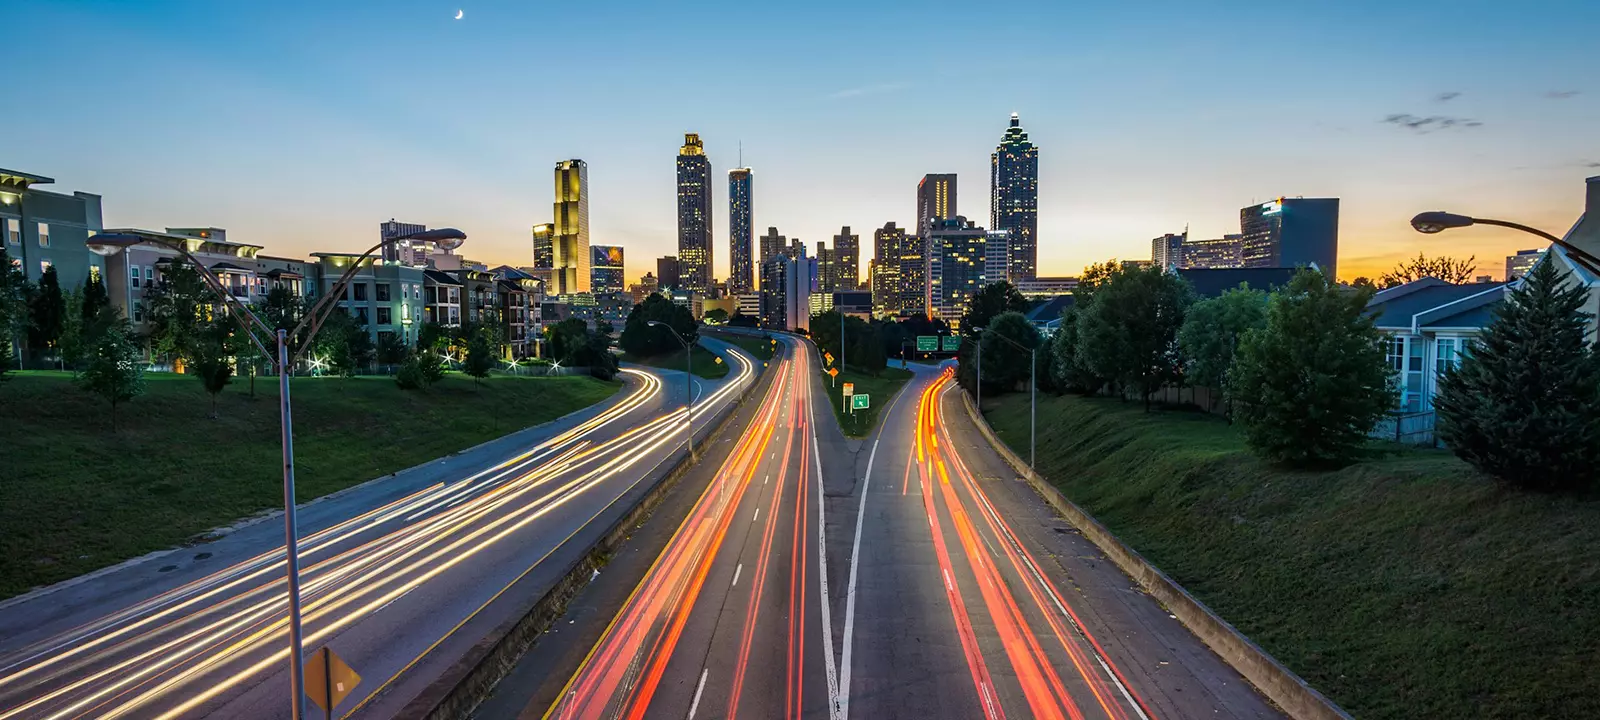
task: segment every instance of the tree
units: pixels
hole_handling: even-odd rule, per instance
[[[1240,341],[1245,332],[1265,326],[1268,297],[1265,293],[1242,284],[1238,289],[1230,290],[1217,297],[1202,300],[1190,306],[1177,336],[1179,349],[1186,363],[1184,370],[1185,378],[1190,384],[1212,388],[1231,398],[1231,371]]]
[[[1354,456],[1377,421],[1394,407],[1397,399],[1383,347],[1384,337],[1364,310],[1372,292],[1342,288],[1318,270],[1304,269],[1269,300],[1266,326],[1244,333],[1234,365],[1232,385],[1237,396],[1235,414],[1244,427],[1247,443],[1258,454],[1271,460],[1296,464],[1346,461]]]
[[[90,275],[82,287],[83,299],[80,311],[81,319],[88,321],[96,319],[102,311],[110,307],[110,299],[102,275],[97,268],[92,268]]]
[[[194,351],[203,323],[208,322],[214,309],[215,296],[197,270],[184,262],[173,262],[164,267],[161,279],[156,286],[146,291],[144,302],[149,329],[148,338],[154,352],[170,360],[180,358],[189,359]]]
[[[27,281],[21,270],[13,266],[4,248],[0,248],[0,380],[4,379],[6,374],[15,368],[14,346],[18,338],[24,331],[28,323],[28,309],[26,301]]]
[[[1178,276],[1164,272],[1160,267],[1116,271],[1091,290],[1091,301],[1077,316],[1074,329],[1078,342],[1073,359],[1097,376],[1115,381],[1124,389],[1138,389],[1149,407],[1150,395],[1166,383],[1178,378],[1180,369],[1176,343],[1176,336],[1191,296],[1187,283]]]
[[[550,355],[553,360],[569,366],[581,366],[579,359],[588,342],[589,329],[586,322],[579,318],[568,318],[560,322],[548,327],[546,331],[549,339]],[[676,348],[676,341],[672,341]]]
[[[1427,277],[1432,277],[1453,284],[1462,284],[1470,282],[1476,269],[1475,256],[1462,260],[1444,256],[1429,258],[1420,253],[1417,257],[1398,263],[1392,271],[1384,274],[1381,279],[1381,287],[1386,289]]]
[[[63,327],[66,311],[65,301],[56,270],[53,266],[46,269],[40,279],[37,290],[34,294],[30,304],[31,323],[29,337],[30,346],[40,349],[55,346],[59,340]]]
[[[448,328],[436,322],[426,322],[419,327],[416,340],[416,347],[418,351],[432,350],[436,352],[441,352],[448,348],[451,338]]]
[[[62,321],[61,333],[57,343],[63,365],[76,369],[90,346],[85,341],[85,328],[86,322],[83,310],[86,294],[81,290],[75,289],[66,293]]]
[[[483,332],[476,332],[468,339],[466,356],[462,369],[477,382],[488,376],[489,371],[494,367],[497,359],[488,334]]]
[[[724,324],[728,322],[729,316],[728,311],[722,308],[715,308],[705,312],[702,319],[707,324]]]
[[[1369,289],[1375,291],[1379,289],[1376,283],[1366,276],[1359,276],[1349,283],[1353,288],[1364,289]]]
[[[1037,347],[1041,341],[1039,333],[1023,314],[1013,311],[994,315],[981,338],[979,350],[982,354],[983,381],[985,386],[995,388],[1002,392],[1009,392],[1029,377],[1032,370],[1030,353],[1011,343],[1030,349]]]
[[[1592,316],[1582,310],[1587,298],[1584,287],[1566,284],[1566,276],[1548,261],[1538,263],[1522,284],[1498,305],[1492,322],[1461,358],[1459,365],[1445,372],[1434,400],[1439,438],[1463,459],[1487,473],[1515,485],[1543,491],[1576,491],[1593,487],[1600,464],[1600,352],[1587,336],[1587,324]]]
[[[339,308],[333,308],[318,333],[315,344],[316,359],[325,363],[335,373],[345,377],[352,377],[372,363],[375,353],[373,343],[364,325],[353,316]]]
[[[405,362],[410,354],[410,348],[398,333],[387,332],[380,334],[376,349],[377,360],[380,364],[389,365],[397,365]]]
[[[232,333],[231,318],[224,318],[206,324],[197,337],[192,350],[187,372],[199,378],[210,397],[209,418],[217,419],[217,396],[232,380],[234,372],[232,357],[236,352]]]
[[[1077,327],[1081,311],[1076,305],[1063,311],[1060,325],[1051,340],[1052,367],[1056,386],[1063,391],[1071,391],[1087,395],[1094,395],[1104,388],[1108,380],[1095,374],[1083,361],[1077,350],[1079,341]]]
[[[1028,308],[1028,300],[1008,281],[999,281],[987,285],[971,297],[961,319],[961,326],[969,337],[975,336],[973,328],[987,327],[992,318],[1006,312],[1025,312]]]
[[[97,343],[83,371],[79,373],[76,379],[80,387],[105,399],[111,404],[111,421],[113,433],[117,428],[116,410],[119,404],[127,402],[144,392],[143,368],[138,360],[139,349],[132,337],[132,331],[127,322],[123,320],[108,327]]]
[[[587,366],[592,376],[604,380],[611,380],[619,371],[618,364],[615,356],[610,349],[613,343],[609,323],[600,323],[595,332],[585,332],[583,338],[568,358],[569,366]]]

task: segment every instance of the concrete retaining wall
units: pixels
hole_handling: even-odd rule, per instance
[[[1071,524],[1077,528],[1123,571],[1135,580],[1226,662],[1293,718],[1308,720],[1351,720],[1349,715],[1192,596],[1181,586],[1124,543],[1085,511],[1066,498],[1058,488],[1031,470],[1026,463],[998,438],[973,404],[970,396],[958,389],[968,414],[986,440],[1020,476]]]
[[[408,704],[395,718],[408,720],[451,720],[467,718],[534,643],[566,610],[568,604],[590,581],[594,571],[604,566],[611,555],[649,515],[698,461],[681,454],[676,463],[625,513],[612,523],[605,533],[587,549],[546,592],[529,600],[526,609],[490,632]],[[770,382],[771,373],[762,372],[735,404],[724,411],[708,433],[696,442],[697,447],[710,448],[750,398],[759,394]]]

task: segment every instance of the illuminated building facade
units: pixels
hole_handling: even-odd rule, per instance
[[[698,134],[687,133],[677,158],[678,258],[680,277],[677,283],[679,289],[688,290],[703,296],[709,294],[712,284],[713,250],[713,224],[710,177],[711,167]]]
[[[951,174],[928,174],[918,183],[916,216],[917,234],[924,238],[934,219],[954,217],[957,213],[957,175]]]
[[[878,316],[895,316],[904,309],[901,281],[901,258],[907,248],[907,234],[892,221],[874,231],[874,243],[875,257],[871,264],[872,270],[870,278],[874,312]]]
[[[1009,231],[1007,278],[1014,282],[1034,279],[1037,269],[1038,149],[1020,126],[1019,116],[1014,112],[1010,118],[1010,124],[991,158],[991,229]]]
[[[1185,240],[1182,245],[1179,267],[1186,269],[1225,269],[1242,267],[1241,242],[1243,237],[1238,234],[1228,234],[1221,238],[1202,240]]]
[[[552,281],[547,287],[548,294],[559,295],[589,292],[591,279],[591,260],[586,163],[578,159],[557,162],[555,169],[555,194],[552,251]]]
[[[1336,277],[1338,238],[1339,198],[1280,198],[1273,201],[1243,208],[1240,212],[1242,266],[1246,268],[1277,267],[1300,267],[1314,264],[1330,277]]]
[[[550,223],[543,223],[532,227],[533,262],[531,274],[542,282],[548,288],[554,288],[553,255],[554,225]]]
[[[401,241],[382,247],[381,254],[383,259],[390,262],[400,262],[415,266],[426,266],[427,256],[432,246],[425,243],[414,244],[409,241]],[[380,223],[380,240],[386,240],[425,231],[425,225],[421,224],[399,222],[392,218],[392,220]]]
[[[621,246],[601,245],[591,245],[591,288],[593,293],[620,293],[624,291],[624,250]]]
[[[739,168],[729,171],[730,272],[726,282],[729,295],[742,295],[755,289],[754,267],[753,194],[753,179],[751,168]]]
[[[860,235],[851,232],[850,226],[844,226],[839,234],[834,236],[834,278],[835,290],[843,292],[852,292],[860,289],[859,261],[860,257]]]
[[[962,215],[938,220],[931,224],[926,238],[927,274],[924,297],[930,316],[945,320],[953,328],[957,328],[970,298],[988,283],[987,271],[991,264],[988,248],[990,232],[967,221]]]

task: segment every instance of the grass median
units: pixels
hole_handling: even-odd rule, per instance
[[[914,374],[910,371],[892,367],[888,367],[873,375],[853,367],[842,370],[836,379],[831,379],[824,374],[823,379],[835,415],[846,437],[859,438],[868,436],[876,425],[879,413],[892,397]],[[846,411],[843,404],[842,387],[844,383],[852,383],[854,395],[869,395],[869,408],[862,410]]]
[[[218,397],[218,419],[208,419],[209,400],[198,379],[182,375],[147,374],[146,393],[118,409],[120,430],[111,432],[107,403],[76,388],[66,373],[17,373],[0,387],[0,409],[8,418],[0,428],[0,597],[8,597],[149,552],[178,545],[210,529],[281,506],[281,451],[276,379],[257,378],[255,399],[248,395],[248,380],[238,379]],[[492,375],[480,384],[454,372],[425,391],[401,391],[390,377],[293,379],[297,496],[302,502],[437,458],[605,400],[622,386],[584,376],[537,378]]]
[[[773,356],[775,347],[771,340],[766,338],[726,333],[714,336],[719,340],[730,343],[748,352],[759,362],[769,361]]]
[[[720,379],[729,373],[727,362],[718,362],[718,356],[699,344],[693,346],[692,362],[694,375],[707,379]],[[622,360],[637,364],[666,370],[681,371],[685,369],[685,357],[682,348],[671,353],[649,357],[637,357],[630,355],[624,355]]]
[[[1500,487],[1445,451],[1391,447],[1370,459],[1338,470],[1294,471],[1263,463],[1246,452],[1240,432],[1211,415],[1179,411],[1143,413],[1137,405],[1099,399],[1040,397],[1038,450],[1041,472],[1069,496],[1250,638],[1358,718],[1515,718],[1600,717],[1600,675],[1594,663],[1600,640],[1600,502],[1519,492]],[[986,416],[1002,439],[1025,456],[1029,430],[1027,394],[1010,394],[986,403]]]

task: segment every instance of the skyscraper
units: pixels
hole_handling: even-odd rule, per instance
[[[549,222],[532,226],[533,257],[532,274],[544,284],[546,291],[553,292],[554,266],[553,246],[554,232],[554,225]]]
[[[769,227],[768,232],[760,237],[758,264],[763,264],[775,256],[785,251],[789,245],[786,237],[779,233],[776,227]]]
[[[840,234],[834,236],[834,282],[836,291],[856,291],[860,288],[859,263],[860,254],[859,249],[860,236],[851,232],[850,226],[843,226]]]
[[[1221,238],[1204,240],[1183,240],[1179,268],[1190,269],[1217,269],[1242,267],[1241,250],[1241,234],[1228,234]]]
[[[422,266],[426,265],[426,256],[432,246],[425,244],[412,245],[408,240],[382,247],[382,259],[391,262],[403,262],[410,265]],[[387,240],[427,230],[425,225],[419,224],[399,222],[392,218],[390,221],[380,223],[380,240]]]
[[[929,315],[930,311],[926,302],[926,286],[928,278],[927,255],[927,241],[925,235],[909,235],[905,238],[899,258],[900,275],[898,292],[903,313],[919,313]]]
[[[680,264],[676,256],[666,256],[658,258],[656,274],[659,287],[663,289],[678,289],[680,281]]]
[[[1009,126],[991,157],[991,230],[1009,230],[1008,253],[1008,278],[1013,282],[1033,280],[1036,276],[1037,260],[1038,154],[1038,148],[1029,141],[1027,133],[1020,127],[1019,115],[1012,113]],[[990,278],[992,283],[1000,278]]]
[[[917,235],[925,237],[933,219],[952,217],[957,214],[957,175],[951,174],[927,174],[918,184],[916,218]]]
[[[552,250],[552,287],[546,289],[549,294],[568,294],[590,292],[591,260],[586,163],[579,159],[559,161],[555,167],[555,193]]]
[[[621,246],[591,245],[591,293],[622,293],[625,285],[624,274],[624,250]]]
[[[819,292],[833,292],[837,289],[837,269],[838,265],[835,251],[828,248],[825,241],[817,241],[815,258],[817,262],[816,285]]]
[[[874,312],[876,316],[896,315],[904,309],[901,293],[901,258],[906,249],[907,237],[904,230],[891,221],[874,232],[874,243],[875,257],[871,264],[872,270],[870,278]]]
[[[712,285],[713,249],[713,226],[710,177],[711,167],[698,134],[686,132],[684,145],[680,149],[677,159],[678,257],[681,276],[677,284],[682,289],[698,293],[702,296],[708,295]]]
[[[727,283],[729,294],[737,296],[752,291],[755,287],[754,272],[753,191],[751,168],[738,168],[729,171],[730,267]]]
[[[1187,231],[1183,234],[1165,234],[1152,240],[1152,264],[1166,271],[1174,270],[1183,267],[1183,247],[1186,240]]]
[[[924,298],[930,316],[943,319],[953,327],[957,327],[971,297],[987,284],[987,269],[990,264],[987,252],[989,232],[959,216],[933,222],[926,238],[927,276]],[[998,269],[999,259],[995,258],[993,265]]]
[[[1273,201],[1243,208],[1240,212],[1242,266],[1247,268],[1268,267],[1300,267],[1314,264],[1330,277],[1336,277],[1338,238],[1339,198],[1280,198]]]

